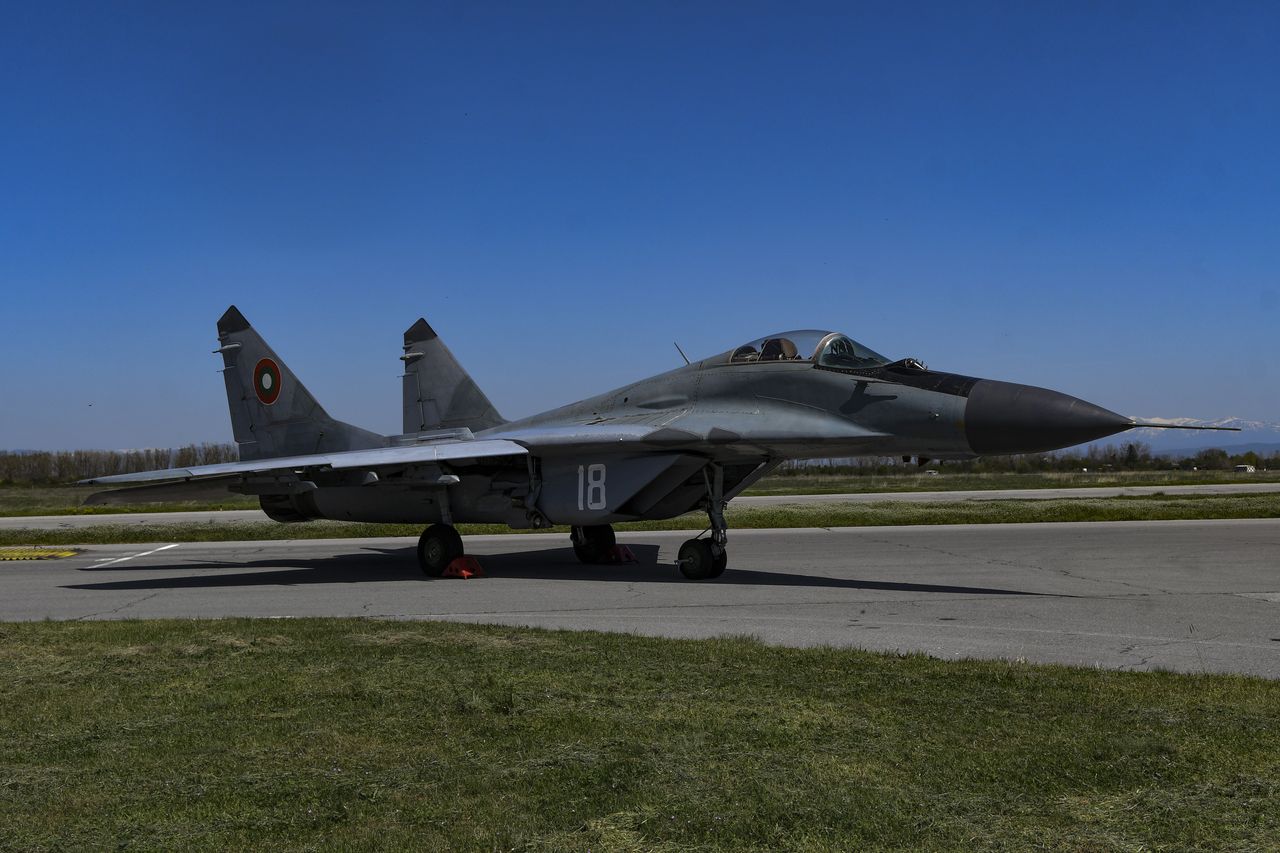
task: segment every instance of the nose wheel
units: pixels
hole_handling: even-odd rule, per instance
[[[709,539],[699,538],[688,540],[681,547],[678,554],[678,562],[681,573],[688,579],[697,580],[715,579],[722,575],[727,566],[727,523],[723,514],[728,503],[723,499],[723,469],[718,465],[710,465],[712,473],[709,477],[704,469],[704,478],[707,488],[707,498],[702,502],[709,518],[711,534]]]
[[[706,539],[691,539],[682,544],[678,555],[679,567],[683,576],[692,580],[704,580],[716,578],[723,574],[727,566],[727,550],[713,541]]]

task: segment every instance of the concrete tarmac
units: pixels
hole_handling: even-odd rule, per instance
[[[465,581],[424,578],[416,568],[413,539],[340,540],[89,546],[78,557],[42,562],[0,562],[0,620],[225,617],[367,616],[619,631],[677,637],[752,635],[772,643],[802,646],[823,644],[926,653],[943,658],[1000,658],[1137,670],[1164,668],[1187,672],[1234,672],[1280,678],[1280,519],[984,525],[730,531],[730,568],[718,582],[686,582],[674,566],[677,549],[689,533],[627,533],[621,537],[639,556],[639,564],[589,567],[576,563],[565,535],[537,534],[467,537],[467,550],[480,558],[490,577]]]
[[[1087,487],[1076,488],[869,493],[804,495],[748,496],[734,498],[733,507],[771,506],[791,504],[847,503],[898,501],[904,502],[969,501],[1028,499],[1092,498],[1164,494],[1169,495],[1230,495],[1280,492],[1280,483],[1259,483],[1245,484],[1222,483],[1218,484],[1171,486]],[[259,510],[237,510],[233,511],[126,513],[110,514],[0,517],[0,529],[72,529],[102,525],[146,525],[192,523],[217,523],[267,521],[267,516]]]

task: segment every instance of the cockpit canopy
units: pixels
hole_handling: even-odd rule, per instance
[[[811,361],[820,366],[848,368],[867,368],[880,366],[889,363],[888,359],[842,334],[828,331],[814,330],[795,330],[762,337],[738,347],[731,352],[729,362],[735,364],[744,363],[790,361]]]

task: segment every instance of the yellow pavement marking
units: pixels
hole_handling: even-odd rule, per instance
[[[0,551],[0,561],[38,560],[43,559],[54,559],[74,556],[79,553],[76,549],[54,548],[20,547],[2,547]]]

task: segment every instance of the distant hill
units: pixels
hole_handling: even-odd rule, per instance
[[[1101,446],[1122,444],[1126,441],[1137,440],[1150,446],[1153,454],[1174,457],[1194,455],[1202,450],[1216,448],[1224,450],[1231,454],[1239,454],[1252,451],[1261,455],[1269,455],[1280,450],[1280,423],[1269,422],[1230,417],[1207,421],[1188,418],[1169,418],[1135,417],[1135,420],[1176,425],[1237,427],[1241,432],[1202,432],[1138,428],[1095,443]]]
[[[1206,449],[1221,449],[1229,455],[1239,455],[1249,452],[1253,452],[1265,458],[1280,452],[1280,443],[1246,443],[1244,444],[1209,444],[1169,449],[1153,450],[1153,455],[1174,458],[1190,457]]]

